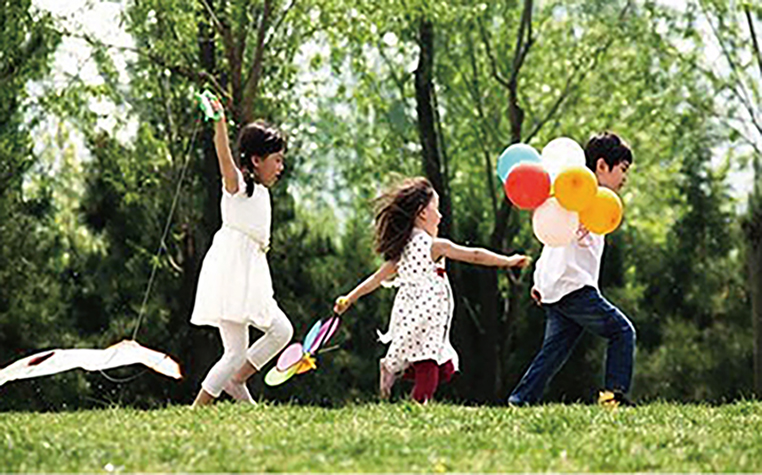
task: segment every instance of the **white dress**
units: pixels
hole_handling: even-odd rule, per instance
[[[438,265],[432,260],[431,253],[433,238],[425,231],[415,228],[398,262],[397,277],[391,285],[400,286],[394,301],[388,332],[379,336],[380,342],[390,345],[386,355],[382,360],[382,364],[392,373],[404,372],[409,365],[417,361],[434,360],[439,366],[451,360],[454,368],[458,370],[458,356],[450,342],[450,331],[454,306],[452,290],[444,268],[444,263]]]
[[[269,190],[264,186],[256,183],[252,196],[248,198],[242,173],[236,168],[240,189],[234,194],[228,193],[223,186],[221,205],[222,227],[215,233],[212,244],[204,259],[198,281],[194,308],[191,318],[191,324],[219,326],[221,320],[250,324],[262,328],[269,327],[277,310],[266,254],[269,245],[271,221],[271,208]]]

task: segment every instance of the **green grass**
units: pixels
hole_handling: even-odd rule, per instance
[[[408,403],[356,405],[335,409],[263,404],[253,407],[225,403],[195,411],[183,406],[150,411],[117,408],[104,410],[46,414],[14,413],[0,414],[0,472],[95,472],[112,471],[139,472],[235,472],[239,471],[382,472],[583,471],[762,472],[762,403],[743,402],[717,407],[694,405],[656,404],[610,411],[596,406],[573,405],[550,405],[530,408],[474,407],[435,404],[424,407]]]

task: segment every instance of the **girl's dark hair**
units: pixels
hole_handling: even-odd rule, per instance
[[[586,165],[594,172],[599,158],[603,158],[610,171],[615,166],[622,162],[628,162],[630,165],[633,161],[633,156],[628,144],[617,135],[611,132],[604,132],[592,136],[587,143],[585,147]]]
[[[417,215],[429,204],[434,195],[434,190],[431,184],[426,178],[418,177],[405,180],[390,190],[381,195],[376,201],[375,227],[376,251],[383,256],[385,260],[397,260],[401,255],[405,246],[410,239]]]
[[[287,145],[285,136],[279,130],[264,122],[258,121],[247,125],[243,127],[239,134],[237,142],[237,149],[239,153],[239,164],[242,171],[246,185],[246,192],[249,197],[253,194],[254,184],[259,181],[251,159],[254,156],[265,159],[268,155],[282,151],[285,152]]]

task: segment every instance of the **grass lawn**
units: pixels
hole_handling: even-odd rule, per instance
[[[0,413],[0,472],[177,472],[261,472],[265,471],[318,472],[392,472],[573,471],[762,472],[762,402],[743,402],[719,407],[660,403],[613,410],[583,405],[552,405],[524,408],[459,406],[435,403],[424,407],[405,402],[355,405],[334,409],[301,406],[261,404],[255,407],[225,403],[196,411],[180,406],[148,411],[121,408],[63,413]]]

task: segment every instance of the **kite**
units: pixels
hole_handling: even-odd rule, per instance
[[[56,349],[41,352],[21,359],[0,370],[0,387],[9,381],[50,375],[79,368],[91,371],[100,371],[128,365],[141,364],[159,373],[174,379],[182,379],[179,364],[166,354],[141,346],[135,339],[142,320],[157,268],[156,258],[154,263],[132,338],[124,340],[105,349]],[[186,155],[186,159],[181,171],[173,199],[172,206],[166,221],[162,238],[155,257],[159,256],[163,249],[163,244],[166,240],[189,160],[198,129],[198,122],[194,129]],[[215,109],[214,103],[218,101],[217,97],[207,89],[201,93],[194,95],[204,119],[218,121],[222,116],[221,110]]]
[[[77,368],[93,371],[103,370],[135,364],[142,364],[159,373],[178,380],[182,377],[179,365],[170,357],[157,351],[144,347],[133,340],[124,340],[105,349],[54,349],[35,354],[19,360],[0,370],[0,386],[10,381],[49,375]]]

